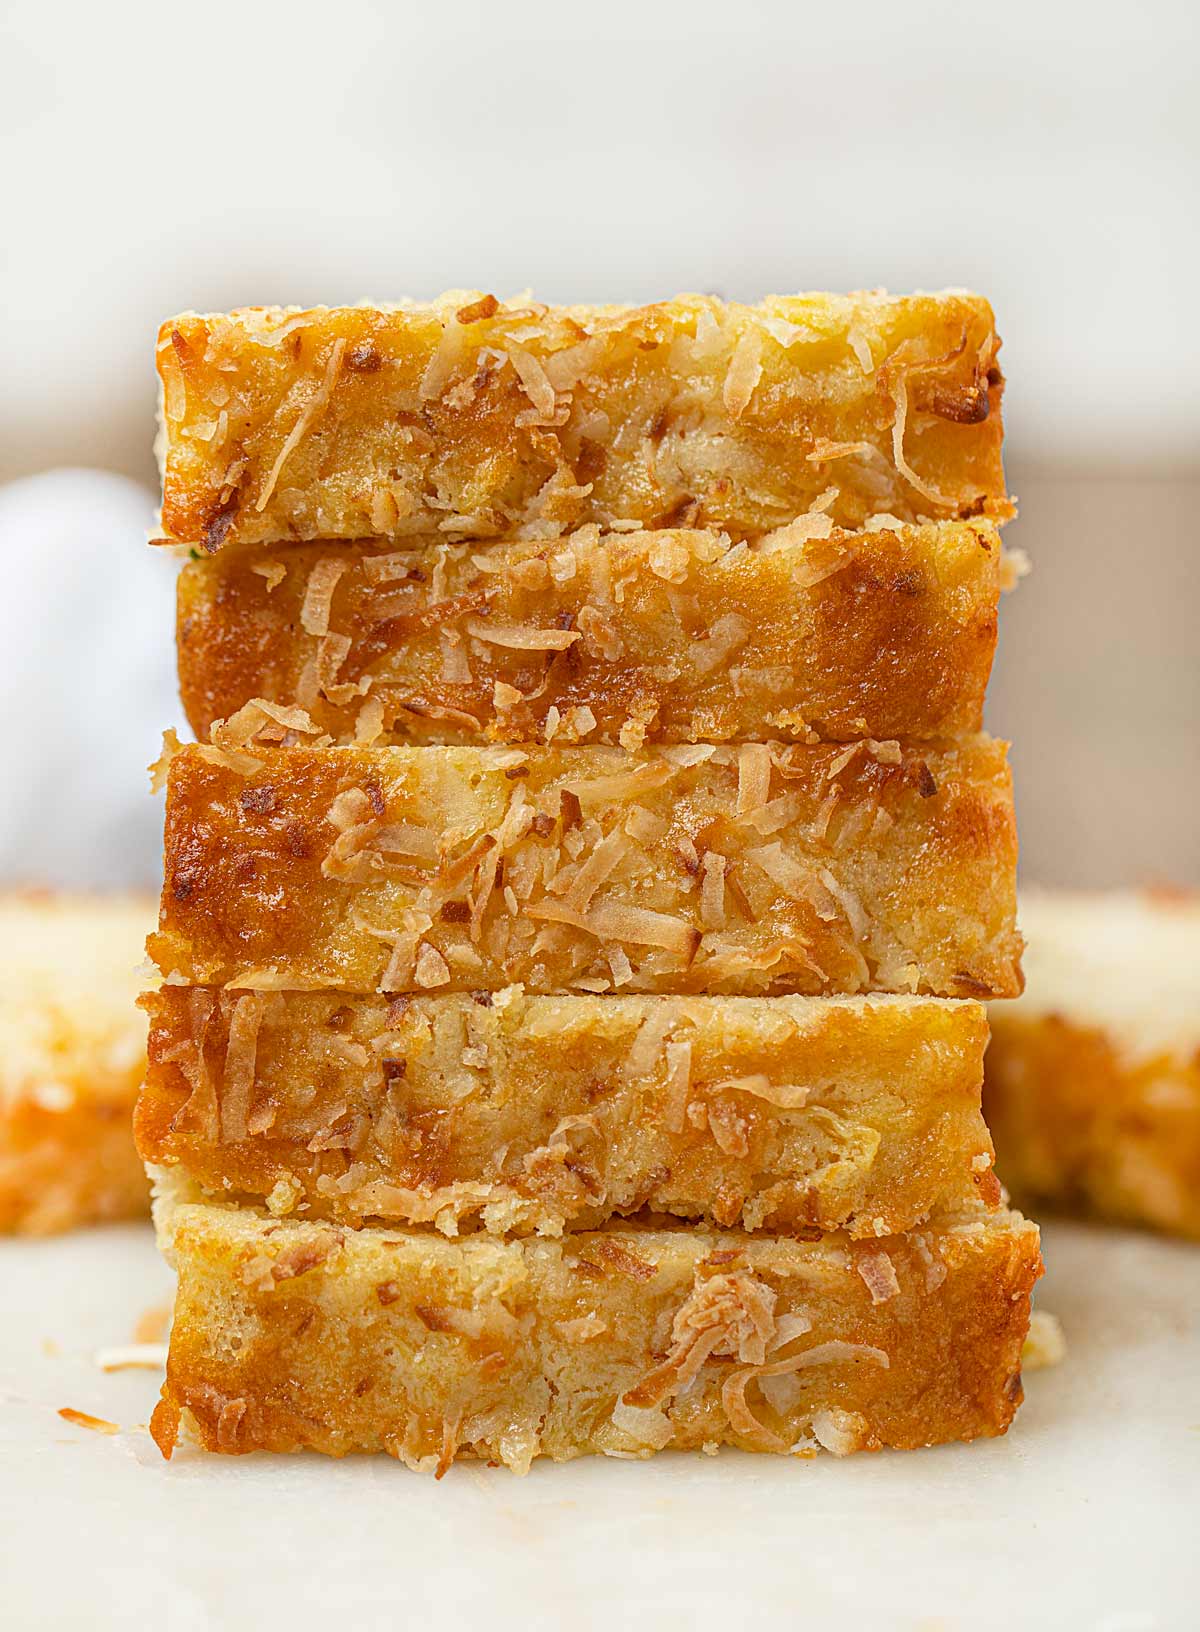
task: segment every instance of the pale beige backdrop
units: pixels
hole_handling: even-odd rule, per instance
[[[1027,551],[1034,569],[1002,606],[1000,644],[988,707],[988,726],[1013,741],[1023,879],[1080,886],[1166,882],[1200,885],[1200,480],[1114,478],[1097,471],[1072,477],[1023,476],[1020,459],[1009,458],[1009,479],[1020,502],[1020,518],[1006,530],[1006,541]]]

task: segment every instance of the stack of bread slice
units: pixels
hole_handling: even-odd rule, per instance
[[[694,296],[643,308],[558,308],[458,293],[431,305],[183,316],[162,329],[164,534],[193,553],[180,581],[178,635],[183,697],[198,744],[168,744],[165,875],[139,1146],[157,1176],[157,1227],[180,1278],[167,1378],[153,1428],[168,1455],[182,1428],[213,1450],[382,1450],[440,1473],[461,1453],[524,1469],[534,1457],[733,1446],[801,1455],[919,1445],[1003,1432],[1020,1398],[1020,1351],[1040,1260],[1036,1228],[1003,1207],[980,1105],[986,1000],[1019,991],[1014,819],[1004,746],[979,734],[1005,566],[998,342],[987,302],[969,295],[774,298],[752,308]]]

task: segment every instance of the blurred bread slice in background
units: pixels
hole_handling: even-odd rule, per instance
[[[132,1138],[132,1104],[145,1071],[147,1022],[136,1001],[148,981],[144,968],[144,937],[155,919],[150,897],[61,895],[33,890],[0,896],[0,1231],[42,1235],[89,1223],[141,1216],[148,1211],[148,1187]]]
[[[1016,1002],[990,1006],[992,1038],[986,1058],[985,1113],[996,1144],[998,1176],[1021,1199],[1046,1208],[1148,1226],[1200,1239],[1200,894],[1179,891],[1061,892],[1030,890],[1022,894],[1018,919],[1026,937],[1024,996]]]

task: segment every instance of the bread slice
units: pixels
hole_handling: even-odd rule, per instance
[[[1002,473],[999,344],[988,302],[968,293],[772,297],[753,307],[692,295],[644,307],[557,307],[456,292],[426,306],[242,310],[216,316],[182,315],[162,325],[156,354],[163,388],[163,527],[170,538],[214,550],[235,541],[402,536],[433,531],[452,537],[498,536],[518,530],[545,538],[584,523],[710,526],[741,536],[763,533],[815,507],[851,529],[884,512],[904,521],[1010,513]]]
[[[342,743],[590,741],[640,747],[645,742],[946,738],[978,731],[995,645],[998,599],[1004,568],[997,529],[985,522],[890,527],[861,533],[832,532],[827,518],[813,516],[751,547],[710,531],[607,533],[585,528],[560,541],[470,545],[415,539],[402,551],[352,544],[236,549],[187,565],[179,580],[177,634],[182,697],[198,737],[254,699],[305,707],[317,730]]]
[[[987,1022],[981,1004],[929,998],[778,999],[527,996],[520,992],[389,1000],[327,993],[237,993],[171,986],[150,997],[150,1065],[136,1115],[139,1148],[148,1164],[178,1166],[210,1193],[243,1195],[280,1215],[295,1213],[356,1225],[370,1219],[499,1233],[590,1228],[641,1208],[750,1228],[846,1230],[857,1238],[900,1232],[939,1209],[1000,1195],[979,1103]]]
[[[1001,1178],[1016,1191],[1045,1207],[1161,1229],[1200,1240],[1200,896],[1175,892],[1028,892],[1023,893],[1019,910],[1029,937],[1027,993],[1019,1003],[993,1009],[993,1039],[987,1055],[987,1114],[995,1135]]]
[[[661,748],[630,755],[618,749],[188,747],[169,766],[162,910],[151,952],[172,982],[292,989],[475,991],[522,983],[533,991],[766,993],[907,990],[954,996],[1010,995],[1019,989],[1019,940],[1014,925],[1016,848],[1010,779],[1003,744],[975,737],[954,745],[914,748],[885,744]]]
[[[131,1123],[134,1100],[146,1063],[146,1022],[136,1005],[145,934],[153,921],[153,902],[140,898],[64,895],[32,891],[0,895],[0,1231],[42,1235],[93,1222],[139,1216],[148,1209],[148,1186],[133,1144]]]
[[[1029,1293],[1041,1269],[1037,1227],[1006,1211],[966,1210],[910,1234],[861,1243],[837,1234],[817,1241],[636,1222],[562,1238],[501,1241],[483,1234],[452,1242],[434,1233],[289,1221],[167,1193],[156,1204],[160,1239],[180,1276],[166,1380],[150,1429],[168,1457],[182,1428],[212,1451],[390,1452],[414,1469],[444,1471],[457,1456],[474,1456],[524,1472],[536,1455],[563,1461],[589,1452],[640,1458],[662,1449],[740,1448],[800,1455],[923,1445],[1004,1433],[1021,1399],[1020,1354],[1029,1319]]]

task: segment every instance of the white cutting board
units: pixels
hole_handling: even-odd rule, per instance
[[[164,1465],[144,1429],[159,1383],[152,1372],[101,1373],[92,1357],[98,1347],[129,1342],[137,1316],[171,1291],[147,1227],[123,1226],[44,1243],[0,1243],[0,1625],[8,1632],[46,1628],[170,1632],[247,1627],[330,1632],[472,1627],[473,1632],[621,1632],[644,1615],[655,1632],[790,1628],[922,1632],[1193,1632],[1200,1624],[1200,1248],[1061,1224],[1045,1229],[1046,1276],[1038,1301],[1061,1316],[1070,1350],[1061,1367],[1027,1375],[1027,1400],[1008,1438],[967,1447],[805,1462],[736,1455],[538,1465],[526,1479],[464,1463],[435,1484],[384,1458],[214,1458],[193,1450]],[[123,1424],[112,1438],[64,1422],[63,1405]]]

